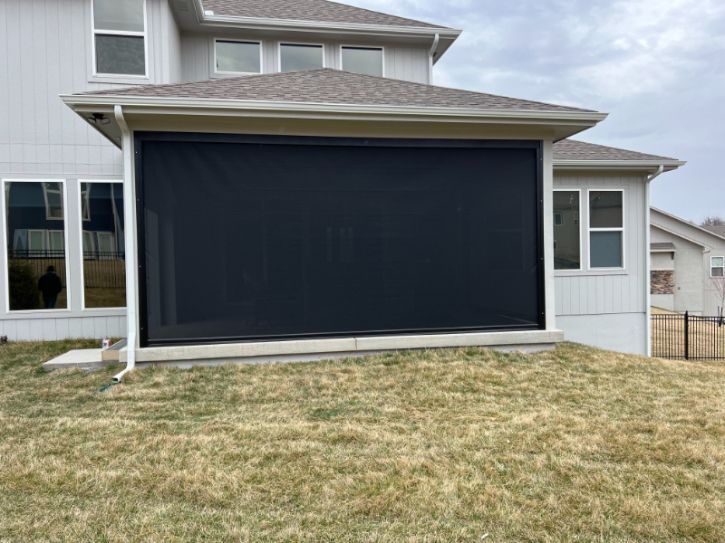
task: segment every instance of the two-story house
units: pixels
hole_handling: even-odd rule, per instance
[[[224,360],[264,357],[326,355],[389,349],[468,345],[527,348],[546,348],[565,338],[642,354],[648,351],[648,184],[656,175],[682,165],[676,160],[568,140],[607,117],[596,111],[432,86],[434,66],[459,36],[459,30],[320,0],[1,0],[0,83],[0,176],[2,183],[0,333],[14,340],[127,336],[129,362]],[[38,278],[52,265],[64,286],[53,307],[42,307]]]

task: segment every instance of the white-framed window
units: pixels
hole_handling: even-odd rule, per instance
[[[624,189],[597,189],[588,191],[588,229],[589,251],[589,269],[623,269],[625,265],[624,241],[625,237],[624,210]]]
[[[48,311],[67,310],[69,297],[67,292],[68,262],[66,257],[67,235],[65,220],[66,198],[65,179],[2,179],[0,191],[2,219],[5,226],[5,238],[2,244],[6,262],[1,271],[3,278],[0,282],[5,290],[7,312],[24,311]]]
[[[80,185],[81,205],[84,221],[86,216],[91,220],[84,222],[80,241],[82,249],[80,257],[81,283],[81,306],[82,310],[97,309],[113,309],[126,307],[125,262],[125,241],[123,184],[122,180],[79,179]],[[87,213],[84,206],[88,208]]]
[[[63,205],[63,198],[62,185],[56,182],[46,182],[42,184],[43,190],[43,195],[45,204],[46,220],[64,220]]]
[[[230,74],[235,75],[258,74],[262,72],[262,46],[261,42],[255,41],[242,41],[216,38],[214,41],[214,72],[217,74]]]
[[[320,69],[324,67],[324,46],[320,44],[284,43],[279,43],[279,71],[284,72]]]
[[[94,76],[147,77],[146,0],[90,0],[92,8],[93,55]]]
[[[554,190],[553,204],[554,222],[554,258],[556,270],[581,270],[582,266],[581,219],[581,191],[577,189],[560,189]]]
[[[363,74],[382,77],[384,76],[384,49],[381,47],[375,47],[353,46],[343,45],[341,48],[341,64],[342,70]]]
[[[710,276],[714,278],[717,277],[725,277],[725,257],[721,256],[711,256]]]

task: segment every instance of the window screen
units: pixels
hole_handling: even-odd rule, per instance
[[[93,0],[93,20],[96,73],[101,74],[142,76],[146,74],[145,57],[145,29],[144,0]]]
[[[542,320],[537,144],[525,142],[507,144],[412,142],[143,134],[136,141],[141,151],[139,183],[142,196],[142,301],[145,309],[141,337],[146,345],[247,339],[468,330],[538,328]]]

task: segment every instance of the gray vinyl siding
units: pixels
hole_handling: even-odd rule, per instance
[[[647,353],[647,291],[649,287],[646,212],[647,207],[645,181],[642,176],[612,173],[566,173],[554,171],[554,189],[581,189],[582,271],[555,271],[555,298],[557,327],[564,331],[566,339],[607,349],[643,354]],[[588,202],[587,191],[598,189],[624,189],[624,236],[625,268],[620,271],[591,270],[587,268],[589,247],[588,232]]]
[[[68,233],[66,250],[69,310],[50,312],[6,312],[7,298],[5,279],[5,251],[0,249],[0,335],[6,335],[12,340],[49,340],[67,338],[93,338],[125,336],[125,310],[81,310],[81,303],[79,179],[120,179],[122,175],[121,152],[63,104],[58,96],[62,94],[127,86],[116,79],[93,78],[92,34],[90,0],[1,0],[0,5],[0,144],[0,179],[65,179],[67,203],[65,227]],[[167,0],[147,0],[148,78],[137,83],[165,83],[180,78],[180,37]],[[2,212],[0,223],[0,242],[6,245],[5,218]]]
[[[582,258],[585,269],[581,271],[565,272],[557,271],[555,275],[556,315],[584,315],[646,312],[645,288],[648,284],[646,259],[648,254],[646,247],[647,226],[645,222],[645,184],[643,178],[637,175],[571,174],[555,173],[554,189],[582,189]],[[586,269],[589,246],[586,227],[588,215],[586,191],[598,189],[624,189],[625,225],[624,237],[625,255],[625,269],[621,271],[599,271]]]

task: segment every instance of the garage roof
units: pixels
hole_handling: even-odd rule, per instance
[[[203,0],[202,4],[205,11],[212,11],[216,16],[220,16],[320,22],[344,23],[400,27],[441,28],[447,28],[441,26],[338,3],[326,0]]]
[[[186,98],[200,100],[264,101],[271,102],[321,104],[338,104],[372,106],[391,106],[433,108],[464,108],[474,110],[506,110],[552,112],[597,112],[583,109],[462,90],[454,89],[348,72],[326,68],[315,70],[246,76],[187,83],[160,85],[143,85],[120,89],[96,91],[77,94],[73,96],[126,96],[156,98]]]

